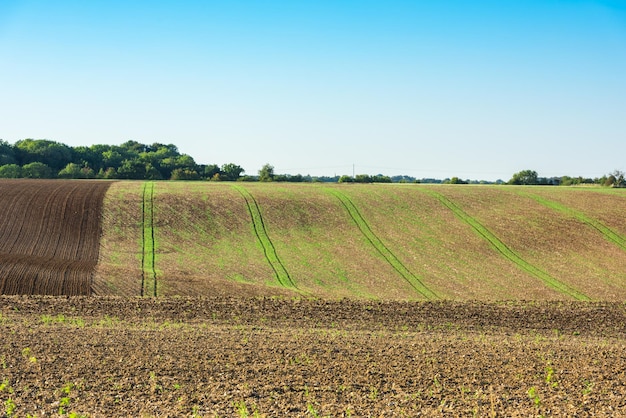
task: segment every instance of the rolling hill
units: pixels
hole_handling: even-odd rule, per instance
[[[626,296],[626,250],[624,246],[626,210],[623,190],[596,188],[392,185],[169,182],[113,182],[104,200],[101,251],[93,287],[94,294],[133,295],[248,295],[397,300],[508,300],[623,300]]]

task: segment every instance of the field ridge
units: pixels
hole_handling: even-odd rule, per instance
[[[422,283],[423,282],[403,264],[371,229],[366,221],[361,214],[356,206],[348,196],[336,190],[328,189],[328,192],[332,194],[339,199],[358,228],[371,244],[394,269],[420,294],[428,300],[440,299],[435,293]]]
[[[437,192],[430,190],[424,191],[437,199],[448,208],[460,219],[470,226],[481,236],[492,245],[493,248],[506,258],[528,273],[541,280],[548,286],[577,300],[591,300],[588,296],[562,282],[525,260],[510,248],[493,233],[476,219],[470,215],[445,196]]]
[[[256,200],[248,190],[241,186],[232,186],[241,194],[244,199],[253,224],[254,230],[258,241],[262,246],[265,258],[274,271],[276,278],[280,285],[287,288],[297,288],[285,266],[280,259],[266,229],[260,209]]]

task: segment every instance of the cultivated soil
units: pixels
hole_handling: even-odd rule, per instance
[[[91,293],[92,274],[98,261],[102,203],[110,182],[97,181],[13,180],[0,180],[0,294],[87,295]]]
[[[620,303],[558,302],[383,302],[333,301],[278,298],[143,298],[4,296],[0,298],[0,409],[7,416],[52,416],[67,414],[101,417],[122,416],[293,416],[297,417],[318,416],[626,416],[626,308]]]

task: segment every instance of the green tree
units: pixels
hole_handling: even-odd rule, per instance
[[[35,162],[39,162],[46,165],[56,172],[60,170],[72,161],[73,153],[72,149],[68,146],[54,141],[44,140],[25,139],[16,142],[15,146],[15,150],[19,160],[23,166],[29,163]]]
[[[117,178],[122,179],[146,179],[146,165],[140,161],[134,160],[125,160],[117,170]]]
[[[21,178],[22,176],[22,169],[19,165],[15,164],[8,164],[0,166],[0,178]]]
[[[171,176],[171,180],[196,180],[200,179],[200,177],[198,173],[194,170],[179,168],[177,168],[172,171]]]
[[[508,184],[517,185],[534,185],[539,184],[539,180],[537,172],[532,170],[524,170],[514,174],[512,178],[509,180]]]
[[[86,166],[81,166],[75,163],[69,163],[66,167],[59,171],[58,176],[60,178],[83,179],[90,178],[94,178],[95,176],[94,170]]]
[[[234,181],[238,180],[242,173],[244,173],[244,169],[238,165],[233,163],[229,163],[222,166],[220,176],[221,180]]]
[[[614,170],[613,172],[609,174],[604,183],[606,186],[617,187],[626,187],[626,174],[623,172],[619,170]]]
[[[202,178],[210,180],[217,174],[219,174],[220,170],[220,168],[215,164],[212,164],[208,165],[203,165],[199,166],[199,174],[200,172]]]
[[[12,164],[15,164],[17,161],[15,157],[14,147],[4,140],[0,140],[0,166]]]
[[[122,148],[122,149],[133,154],[137,155],[143,152],[147,152],[149,149],[149,147],[145,145],[133,140],[129,140],[119,146]]]
[[[273,166],[269,164],[265,164],[259,171],[259,181],[264,182],[274,181],[274,168]]]
[[[102,155],[103,163],[103,168],[111,167],[117,169],[121,166],[125,159],[124,155],[116,150],[112,149],[108,149],[110,150],[103,151]]]
[[[468,182],[463,180],[458,177],[454,176],[448,181],[446,182],[449,184],[468,184]]]
[[[51,178],[53,177],[52,173],[53,173],[52,169],[47,165],[41,162],[34,162],[27,164],[22,167],[22,176],[25,178],[33,178],[40,179]]]

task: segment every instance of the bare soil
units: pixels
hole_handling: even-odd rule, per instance
[[[538,302],[392,302],[336,301],[277,298],[151,298],[5,296],[0,297],[0,396],[0,414],[43,416],[74,413],[97,417],[128,416],[378,416],[626,416],[626,309],[622,303]]]
[[[102,201],[110,183],[100,181],[0,180],[0,294],[88,295],[91,291],[92,274],[98,260]]]

